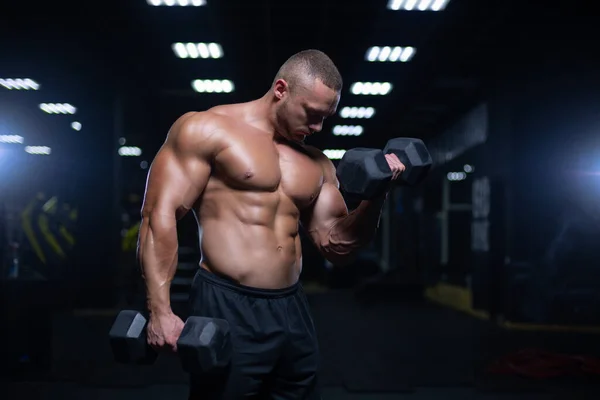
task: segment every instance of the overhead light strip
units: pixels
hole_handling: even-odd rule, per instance
[[[234,83],[230,80],[206,79],[197,79],[192,82],[192,86],[195,91],[199,93],[230,93],[234,91],[235,87]]]
[[[333,134],[336,136],[360,136],[364,132],[364,128],[362,126],[358,125],[337,125],[333,127]]]
[[[40,90],[40,84],[33,80],[29,78],[8,78],[6,79],[0,79],[0,86],[1,86],[9,90]]]
[[[323,150],[323,152],[328,158],[334,160],[338,160],[342,158],[346,151],[347,150],[341,149],[327,149]]]
[[[431,11],[438,12],[444,10],[450,0],[389,0],[388,3],[387,8],[391,10],[398,11]]]
[[[206,5],[206,0],[147,0],[148,5],[153,6],[190,6],[197,7]]]
[[[393,85],[389,82],[355,82],[350,86],[350,90],[352,94],[357,95],[386,95],[390,93],[393,89]]]
[[[407,62],[411,60],[414,56],[416,52],[416,48],[409,46],[405,47],[395,46],[397,47],[385,46],[373,46],[368,49],[365,54],[365,60],[372,62]]]
[[[179,42],[172,44],[172,49],[176,57],[184,59],[190,58],[195,59],[201,58],[204,59],[218,59],[224,57],[224,53],[221,45],[217,43],[203,43],[205,42],[197,43],[188,43]]]
[[[375,113],[375,109],[372,107],[343,107],[339,113],[342,118],[349,118],[368,119],[373,117]]]
[[[41,110],[49,114],[75,114],[77,110],[74,106],[68,103],[43,103],[38,106]]]

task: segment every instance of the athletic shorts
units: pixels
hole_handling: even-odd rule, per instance
[[[317,387],[317,373],[319,361],[319,353],[316,335],[307,300],[300,283],[284,289],[260,289],[244,286],[200,268],[194,279],[190,296],[190,315],[218,318],[228,320],[230,327],[230,338],[232,346],[232,358],[229,368],[218,375],[191,375],[190,399],[221,399],[225,400],[248,399],[319,399]]]

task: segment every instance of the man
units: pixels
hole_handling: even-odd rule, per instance
[[[340,191],[333,164],[317,149],[303,144],[306,137],[321,130],[325,118],[336,113],[342,87],[342,78],[330,58],[318,50],[307,50],[294,55],[281,66],[270,89],[262,98],[246,103],[219,106],[204,112],[186,113],[174,123],[149,172],[142,214],[138,252],[146,284],[149,315],[147,334],[151,346],[176,349],[176,342],[184,324],[170,309],[169,286],[177,267],[177,220],[191,209],[203,231],[201,244],[202,258],[190,295],[191,315],[226,319],[230,325],[233,354],[230,368],[220,376],[191,376],[190,398],[236,399],[250,397],[265,399],[303,399],[316,397],[316,377],[318,365],[318,345],[306,298],[298,282],[302,264],[299,225],[303,226],[325,258],[334,263],[344,263],[362,246],[370,242],[376,230],[385,196],[361,204],[349,214]],[[387,155],[395,180],[404,168],[396,156]]]

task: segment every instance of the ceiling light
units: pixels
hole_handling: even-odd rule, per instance
[[[139,147],[127,146],[123,146],[118,149],[118,154],[121,156],[140,156],[142,155],[142,151]]]
[[[25,149],[26,152],[33,155],[50,155],[51,153],[51,148],[46,146],[26,146]]]
[[[195,91],[199,93],[230,93],[234,91],[235,87],[232,81],[228,80],[201,79],[200,79],[197,79],[192,82],[192,86]]]
[[[351,85],[350,90],[352,94],[359,95],[385,95],[389,94],[392,89],[392,84],[388,82],[356,82]]]
[[[449,172],[447,175],[447,179],[450,181],[461,181],[466,179],[467,178],[467,174],[464,172]]]
[[[342,158],[346,151],[347,150],[339,149],[327,149],[323,150],[323,152],[328,158],[334,160],[338,160]]]
[[[43,103],[38,106],[41,110],[49,114],[76,114],[76,108],[70,104],[66,103]]]
[[[361,119],[363,118],[368,119],[373,117],[375,113],[375,109],[372,107],[343,107],[340,111],[340,116],[343,118],[357,118]]]
[[[24,79],[20,78],[15,79],[9,78],[7,79],[0,79],[0,86],[1,86],[9,90],[39,90],[40,86],[39,84],[31,79],[27,78]]]
[[[173,44],[172,45],[172,49],[177,58],[190,58],[195,59],[200,58],[205,59],[212,58],[214,59],[223,58],[224,54],[221,44],[215,43],[186,43],[178,42]]]
[[[346,125],[336,125],[333,129],[333,134],[336,136],[361,136],[364,130],[362,126]]]
[[[379,47],[381,46],[373,46],[368,49],[365,54],[365,60],[372,62],[407,62],[411,60],[416,53],[416,49],[410,46],[404,47],[397,46],[393,47],[387,46]]]
[[[21,144],[24,142],[24,138],[22,136],[16,135],[0,135],[0,143],[15,144]]]
[[[449,0],[389,0],[388,3],[387,8],[391,10],[410,11],[442,11],[446,6],[449,2]]]
[[[152,6],[192,6],[197,7],[206,5],[206,0],[147,0],[147,3]]]

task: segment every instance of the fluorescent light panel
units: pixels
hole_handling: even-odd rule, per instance
[[[118,154],[121,156],[127,156],[132,157],[141,156],[142,152],[141,148],[132,146],[123,146],[118,149]]]
[[[196,59],[200,58],[205,59],[211,58],[214,59],[223,58],[224,54],[221,44],[210,42],[212,43],[189,43],[177,42],[172,45],[173,51],[178,58],[186,59],[187,58]]]
[[[234,91],[235,87],[233,82],[229,80],[202,79],[201,79],[197,79],[192,82],[192,86],[195,91],[199,93],[230,93]]]
[[[333,129],[333,134],[336,136],[361,136],[364,130],[362,126],[358,125],[336,125]]]
[[[40,86],[38,83],[31,79],[27,78],[17,78],[15,79],[11,78],[6,79],[0,79],[0,86],[1,86],[9,90],[39,90]]]
[[[24,138],[22,136],[16,135],[0,135],[0,143],[15,144],[21,144],[24,142]]]
[[[399,11],[442,11],[446,6],[449,2],[449,0],[389,0],[388,3],[387,8],[391,10]]]
[[[51,148],[47,146],[26,146],[25,148],[25,152],[26,152],[33,155],[50,155],[51,153]]]
[[[350,86],[350,90],[352,94],[357,95],[386,95],[390,93],[393,87],[392,83],[386,82],[355,82]]]
[[[466,179],[467,178],[467,174],[464,172],[449,172],[447,175],[447,179],[450,181],[461,181]]]
[[[385,46],[382,47],[378,46],[373,46],[368,49],[365,55],[365,60],[372,62],[407,62],[411,60],[414,56],[416,52],[416,48],[408,46],[406,47],[395,46],[397,47]]]
[[[49,114],[75,114],[78,109],[70,104],[66,103],[43,103],[38,106],[41,110]]]
[[[192,6],[197,7],[206,5],[206,0],[147,0],[147,3],[151,6]]]
[[[347,150],[339,149],[327,149],[322,151],[329,159],[335,160],[338,160],[342,158],[346,151]]]
[[[375,113],[375,109],[372,107],[343,107],[339,113],[342,118],[351,118],[368,119],[373,117]]]

